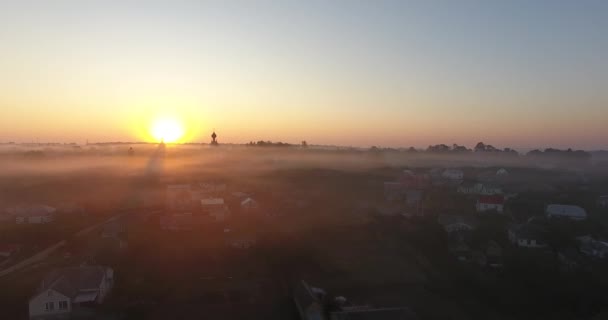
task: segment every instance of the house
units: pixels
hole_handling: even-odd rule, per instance
[[[217,196],[227,190],[226,184],[220,183],[205,183],[201,182],[201,183],[196,184],[192,187],[191,194],[192,201],[195,203],[202,199]]]
[[[226,191],[227,187],[228,186],[224,183],[206,183],[202,182],[198,184],[198,188],[199,188],[201,192],[209,194],[210,193],[220,193]]]
[[[71,317],[72,312],[80,308],[90,307],[102,303],[113,287],[114,281],[113,269],[100,266],[82,266],[80,267],[71,267],[56,269],[47,274],[36,293],[29,301],[29,318],[38,320],[55,319],[67,319]]]
[[[17,224],[45,224],[54,221],[55,217],[56,209],[52,207],[44,205],[29,205],[25,206],[20,206],[7,209],[6,212],[14,217]]]
[[[442,225],[445,231],[449,234],[457,232],[462,232],[471,231],[475,229],[477,225],[477,218],[470,216],[457,215],[441,214],[438,217],[438,223]]]
[[[115,219],[110,221],[103,225],[101,235],[102,238],[116,238],[125,234],[126,232],[126,226],[122,223],[119,221]]]
[[[587,214],[585,210],[579,206],[569,205],[553,204],[547,205],[546,212],[548,218],[565,218],[577,221],[584,220],[587,218]]]
[[[255,210],[259,208],[257,201],[256,201],[249,197],[248,197],[242,201],[241,201],[240,205],[242,210],[243,209],[245,211]]]
[[[323,299],[326,293],[321,289],[309,286],[304,280],[302,280],[296,284],[293,293],[294,301],[301,320],[325,320]]]
[[[188,211],[192,209],[192,192],[190,184],[177,184],[175,185],[168,185],[166,191],[166,209],[173,212]]]
[[[494,211],[501,213],[503,212],[503,209],[505,200],[504,196],[500,195],[494,195],[490,196],[480,196],[477,201],[476,208],[477,212]]]
[[[523,224],[519,225],[511,225],[508,229],[508,237],[512,244],[519,247],[532,248],[543,248],[547,246],[544,240],[544,230],[540,227],[535,225],[529,224]]]
[[[497,169],[496,176],[499,177],[505,177],[509,175],[508,171],[506,169],[502,168],[501,167],[498,171]]]
[[[489,240],[485,247],[486,265],[495,268],[499,268],[503,266],[503,260],[502,249],[498,243],[493,240]]]
[[[581,237],[577,237],[578,242],[579,241],[581,253],[585,255],[590,257],[603,259],[604,258],[608,258],[608,242],[596,240],[589,236],[583,236]]]
[[[457,188],[457,192],[468,195],[499,195],[503,193],[502,189],[499,187],[491,184],[477,183],[472,184],[465,184],[461,185]]]
[[[460,261],[469,261],[472,257],[472,251],[470,247],[463,241],[461,240],[457,240],[459,241],[454,241],[449,243],[448,245],[448,249],[450,253],[454,256]]]
[[[330,312],[330,320],[403,320],[414,320],[418,317],[408,308],[401,307],[381,308],[375,308],[366,306],[364,307],[344,307],[337,311]]]
[[[226,206],[223,198],[209,198],[200,200],[201,209],[203,214],[210,217],[216,221],[224,221],[230,216],[230,212],[227,206]]]
[[[483,267],[500,268],[503,266],[502,249],[495,241],[491,240],[486,243],[486,244],[481,246],[481,250],[477,250],[472,252],[472,258],[479,266]]]
[[[416,189],[408,189],[410,188],[404,190],[405,200],[405,205],[403,209],[403,215],[407,217],[420,216],[424,214],[423,205],[423,191]]]
[[[449,168],[450,169],[445,169],[441,174],[442,178],[450,180],[463,180],[464,176],[464,175],[463,171],[459,169]]]
[[[13,244],[0,244],[0,257],[5,257],[7,258],[15,254],[19,253],[21,249],[21,245]]]
[[[398,178],[398,182],[402,187],[412,189],[426,189],[431,187],[431,177],[427,174],[421,174],[415,173],[410,170],[404,170]]]
[[[226,204],[225,203],[223,198],[208,198],[204,199],[200,200],[201,207],[205,210],[205,209],[209,209],[222,207]]]
[[[231,193],[232,197],[236,198],[237,199],[242,200],[250,196],[249,195],[249,194],[240,191],[236,191]]]

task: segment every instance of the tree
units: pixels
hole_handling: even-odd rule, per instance
[[[486,147],[484,143],[482,142],[478,142],[474,149],[476,153],[477,152],[482,152],[486,151]]]
[[[452,149],[453,152],[461,153],[470,152],[471,150],[466,148],[465,146],[461,146],[457,144],[453,144]]]
[[[448,152],[450,151],[450,147],[444,144],[440,144],[438,145],[430,146],[427,148],[427,152],[434,152],[443,153]]]
[[[487,146],[486,144],[485,151],[490,152],[495,152],[500,151],[500,150],[491,145],[488,144]]]

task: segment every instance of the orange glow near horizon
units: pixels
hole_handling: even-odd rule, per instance
[[[158,142],[163,141],[169,143],[173,143],[180,142],[184,136],[186,131],[183,123],[176,119],[172,118],[159,118],[152,123],[149,129],[152,137]]]

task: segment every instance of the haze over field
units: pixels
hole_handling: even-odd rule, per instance
[[[608,63],[608,3],[604,1],[466,1],[431,3],[424,1],[255,1],[155,1],[144,4],[119,1],[3,1],[0,5],[0,137],[0,142],[25,142],[146,141],[207,142],[214,128],[218,130],[220,143],[242,143],[261,139],[297,143],[303,139],[315,144],[364,146],[423,147],[439,143],[473,145],[479,141],[491,141],[499,147],[606,149],[608,109]]]
[[[455,1],[401,0],[0,0],[0,320],[144,320],[189,319],[339,320],[354,319],[395,320],[608,320],[608,0],[459,0]]]

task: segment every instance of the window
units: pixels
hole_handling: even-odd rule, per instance
[[[53,311],[54,309],[54,302],[48,302],[46,303],[45,304],[45,310],[48,311]]]
[[[66,301],[60,301],[59,304],[59,309],[62,310],[66,310],[68,307],[68,302]]]

